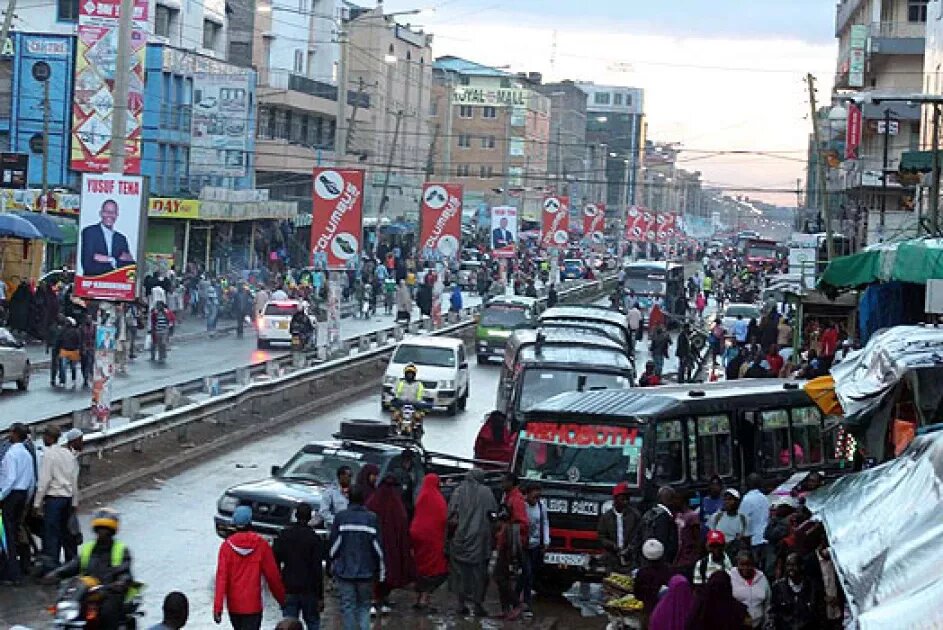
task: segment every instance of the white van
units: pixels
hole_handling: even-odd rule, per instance
[[[445,407],[450,415],[459,410],[464,410],[469,396],[469,367],[463,340],[457,338],[437,336],[418,336],[401,341],[393,352],[383,379],[381,397],[381,409],[387,410],[394,397],[394,389],[397,383],[403,376],[404,368],[411,363],[417,367],[417,379],[424,384],[424,402],[434,407]]]

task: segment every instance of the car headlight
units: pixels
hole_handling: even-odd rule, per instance
[[[453,389],[455,384],[455,380],[443,380],[438,383],[439,389]]]
[[[383,384],[388,385],[395,385],[397,381],[397,377],[389,375],[385,375],[383,379]]]
[[[74,601],[61,601],[56,604],[55,614],[56,620],[67,621],[75,621],[79,616],[81,611],[81,607],[79,603]]]
[[[239,504],[239,499],[233,495],[224,494],[219,500],[217,506],[219,512],[224,513],[232,513]]]

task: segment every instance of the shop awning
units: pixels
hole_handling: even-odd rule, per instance
[[[877,282],[900,281],[921,284],[926,284],[927,279],[943,279],[943,239],[925,237],[900,242],[875,245],[853,255],[840,257],[830,262],[819,281],[819,287],[828,290],[846,290],[860,287]]]

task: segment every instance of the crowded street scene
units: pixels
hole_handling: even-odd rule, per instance
[[[943,5],[933,0],[626,3],[436,1],[422,8],[406,0],[231,3],[121,0],[27,4],[9,0],[0,21],[0,629],[437,630],[871,630],[942,627],[943,497],[943,235],[940,214]]]

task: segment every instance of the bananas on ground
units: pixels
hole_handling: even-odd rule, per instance
[[[643,603],[632,595],[626,595],[626,596],[616,599],[609,600],[606,605],[611,608],[622,611],[640,611],[643,607]]]
[[[623,591],[631,592],[634,587],[634,581],[632,577],[627,575],[616,573],[612,573],[603,580],[604,584],[611,586]]]

